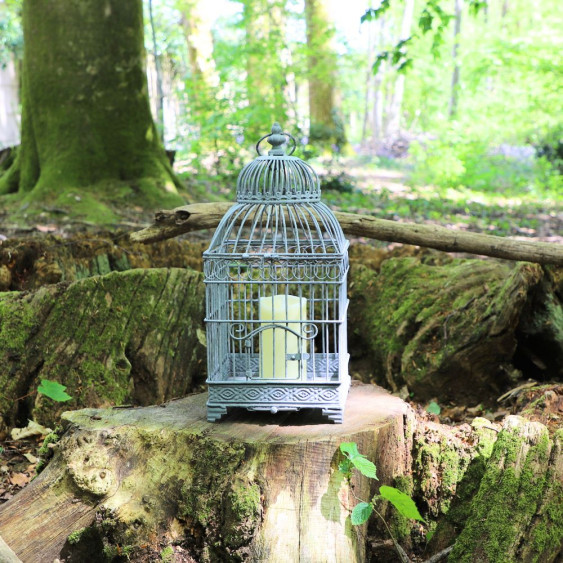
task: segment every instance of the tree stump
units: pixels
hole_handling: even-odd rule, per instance
[[[64,558],[66,562],[90,560],[104,561],[123,554],[135,561],[155,560],[164,548],[184,557],[183,561],[353,562],[366,560],[366,526],[352,527],[348,516],[356,501],[338,467],[340,442],[356,441],[360,451],[377,464],[380,484],[403,468],[407,456],[403,437],[408,405],[375,386],[352,385],[342,425],[327,424],[314,410],[274,415],[236,410],[219,423],[206,422],[206,393],[156,406],[140,408],[89,409],[63,413],[65,431],[52,461],[38,478],[0,509],[0,535],[24,563]],[[374,481],[356,474],[352,481],[355,495],[369,500]]]

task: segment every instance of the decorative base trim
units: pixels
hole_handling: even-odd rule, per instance
[[[306,383],[274,385],[260,385],[247,383],[226,385],[208,382],[208,421],[213,422],[219,420],[227,411],[227,407],[235,407],[244,408],[250,411],[262,411],[274,413],[286,411],[294,411],[306,408],[321,409],[323,414],[331,421],[338,424],[343,423],[343,413],[349,387],[349,378],[337,384],[317,384],[307,385]]]

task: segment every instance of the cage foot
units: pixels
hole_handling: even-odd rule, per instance
[[[218,420],[227,413],[227,408],[222,406],[211,406],[207,405],[207,422],[214,422]]]
[[[322,410],[322,414],[328,418],[331,421],[336,424],[343,424],[343,408],[327,408]]]

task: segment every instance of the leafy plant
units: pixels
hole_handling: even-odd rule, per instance
[[[343,193],[352,193],[355,188],[354,179],[348,174],[344,172],[337,173],[330,172],[320,177],[321,185],[321,190],[331,190]]]
[[[37,391],[42,394],[57,402],[65,402],[73,398],[65,392],[67,387],[57,382],[52,381],[44,379],[42,379]]]
[[[394,537],[381,513],[377,511],[376,506],[377,502],[383,499],[389,501],[401,515],[407,518],[424,522],[412,498],[397,488],[385,485],[381,485],[378,493],[368,502],[357,497],[354,493],[351,484],[352,470],[356,469],[366,477],[378,480],[376,473],[376,466],[363,455],[359,453],[357,444],[353,442],[345,442],[340,445],[340,450],[345,458],[339,465],[339,469],[345,476],[350,486],[352,493],[356,499],[360,501],[353,509],[350,515],[351,522],[354,526],[364,524],[374,512],[378,516],[385,526],[402,561],[408,562],[408,558]]]

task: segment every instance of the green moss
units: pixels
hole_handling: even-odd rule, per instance
[[[391,532],[396,540],[400,541],[410,536],[412,525],[412,521],[402,515],[395,509],[391,507],[391,518],[389,525]],[[412,477],[406,475],[396,476],[393,482],[393,486],[411,497],[412,497],[414,489],[413,481]]]
[[[352,276],[350,317],[354,319],[357,329],[357,348],[370,351],[375,380],[387,383],[391,377],[398,387],[406,383],[410,391],[426,397],[444,393],[444,374],[456,373],[459,379],[477,384],[467,386],[467,393],[478,393],[483,383],[479,377],[479,368],[474,365],[468,366],[457,358],[458,352],[479,342],[485,351],[489,341],[496,362],[509,361],[513,354],[513,347],[507,344],[504,348],[492,340],[496,326],[504,327],[507,321],[504,317],[507,294],[516,291],[524,292],[542,270],[528,272],[525,265],[514,266],[475,260],[446,260],[437,266],[413,257],[387,259],[382,262],[379,275],[366,268],[355,267]]]
[[[0,194],[18,189],[29,205],[25,214],[39,213],[47,205],[63,209],[68,217],[82,217],[89,221],[108,223],[115,219],[114,207],[117,200],[148,207],[179,205],[184,201],[176,194],[180,184],[172,171],[155,131],[148,100],[143,53],[142,1],[137,0],[126,7],[121,2],[110,0],[103,11],[95,0],[55,0],[47,8],[40,2],[32,0],[23,8],[23,24],[26,46],[22,69],[22,144],[14,163],[0,181]]]
[[[547,476],[548,485],[544,493],[544,499],[547,499],[542,506],[541,513],[541,518],[533,528],[531,533],[530,538],[534,560],[541,560],[542,555],[551,554],[555,554],[560,552],[563,535],[563,485],[560,480],[560,475],[557,474],[555,466],[557,462],[553,461],[553,464]],[[563,429],[559,429],[553,436],[555,456],[561,456],[561,445],[563,442]]]
[[[89,528],[85,527],[75,531],[70,534],[67,538],[68,543],[72,545],[78,543],[83,535]]]
[[[34,293],[7,293],[0,296],[0,386],[3,391],[0,401],[0,409],[6,420],[15,415],[14,399],[35,391],[40,376],[66,384],[73,399],[64,405],[56,404],[39,395],[29,402],[29,415],[42,424],[51,425],[61,409],[75,408],[79,406],[97,406],[103,403],[121,404],[135,400],[146,403],[162,401],[164,392],[182,394],[190,384],[190,368],[195,375],[201,350],[195,332],[190,325],[203,317],[201,295],[203,291],[200,274],[178,269],[135,269],[86,279],[72,283],[42,288]],[[170,317],[172,309],[184,311],[183,322],[170,325]],[[108,268],[106,257],[97,263],[97,268]],[[133,374],[131,361],[136,362],[137,372]],[[172,387],[158,384],[172,380]],[[182,370],[182,378],[171,375]],[[29,366],[36,371],[32,375],[27,373]],[[178,350],[179,340],[184,344]],[[131,355],[128,346],[136,352]],[[134,375],[136,385],[131,384]]]
[[[160,558],[163,563],[170,563],[173,561],[174,557],[174,551],[172,547],[170,546],[166,546],[160,553]]]
[[[225,545],[231,549],[235,549],[240,547],[247,543],[252,536],[260,515],[261,507],[260,497],[261,493],[260,488],[257,483],[249,483],[241,480],[234,482],[227,496],[227,503],[223,531]]]
[[[546,475],[537,475],[532,469],[539,463],[545,463],[550,449],[549,438],[546,430],[537,443],[531,446],[524,460],[516,459],[522,455],[521,448],[522,441],[517,429],[507,428],[500,433],[478,491],[471,504],[467,523],[456,542],[450,558],[461,563],[481,560],[493,563],[509,563],[515,561],[514,556],[508,556],[513,546],[518,544],[519,530],[525,527],[534,515],[543,496],[546,482]],[[522,463],[521,471],[516,472],[515,467]]]
[[[224,487],[231,479],[236,469],[244,458],[246,448],[241,444],[223,444],[209,440],[198,439],[195,443],[192,453],[192,462],[194,469],[194,476],[192,482],[183,486],[181,492],[181,498],[179,502],[179,514],[184,518],[189,519],[205,528],[213,524],[218,525],[216,520],[221,504]]]
[[[212,560],[242,561],[244,550],[251,540],[258,526],[261,512],[260,491],[259,485],[253,481],[254,469],[245,465],[246,450],[244,445],[234,442],[226,444],[198,437],[190,450],[190,461],[193,471],[192,477],[182,486],[178,506],[178,514],[205,537],[205,542]],[[257,464],[260,456],[252,456]]]

